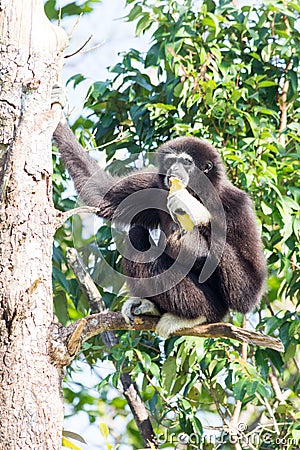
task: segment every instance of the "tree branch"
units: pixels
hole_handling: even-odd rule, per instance
[[[259,346],[272,349],[281,352],[285,350],[281,340],[261,333],[244,329],[233,325],[232,323],[216,323],[200,325],[193,328],[178,331],[174,334],[178,336],[212,337],[215,338],[222,337],[234,339],[240,342]],[[135,317],[133,328],[126,323],[120,312],[108,312],[91,315],[85,318],[86,322],[81,338],[83,343],[89,339],[105,331],[120,330],[127,330],[134,329],[140,331],[154,331],[159,318],[147,316],[141,316]],[[78,325],[78,321],[71,324],[67,327],[63,328],[63,333],[67,341]]]

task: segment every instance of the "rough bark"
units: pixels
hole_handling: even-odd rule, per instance
[[[51,283],[51,262],[53,235],[55,231],[56,216],[51,197],[51,175],[52,171],[51,148],[51,136],[58,120],[50,109],[51,88],[56,81],[62,66],[60,53],[66,42],[65,35],[58,29],[52,26],[44,14],[42,0],[5,0],[0,2],[0,163],[0,191],[1,195],[0,216],[0,450],[61,449],[61,434],[63,415],[63,405],[61,395],[61,372],[50,359],[48,349],[49,328],[53,319]]]

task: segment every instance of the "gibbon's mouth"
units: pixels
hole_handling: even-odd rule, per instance
[[[185,181],[181,178],[177,176],[171,175],[166,177],[167,181],[167,187],[170,189],[174,181],[178,181],[182,186],[182,188],[186,188],[188,183],[189,182]]]

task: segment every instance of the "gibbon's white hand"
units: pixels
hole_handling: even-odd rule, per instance
[[[211,216],[209,212],[203,204],[201,203],[194,197],[185,189],[182,189],[173,193],[168,196],[167,205],[169,211],[174,221],[176,221],[176,215],[181,214],[188,214],[192,222],[196,225],[206,225],[209,223]]]

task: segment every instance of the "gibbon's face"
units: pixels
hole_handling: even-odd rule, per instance
[[[188,185],[190,177],[195,168],[195,164],[192,157],[186,153],[183,152],[178,154],[172,153],[165,154],[163,161],[163,168],[165,173],[164,182],[165,185],[169,190],[170,186],[170,182],[171,178],[178,178],[186,188],[187,184]]]
[[[162,145],[158,150],[158,159],[159,175],[163,188],[170,189],[170,178],[178,178],[185,187],[195,184],[196,180],[199,176],[199,170],[209,178],[211,182],[215,185],[224,177],[224,168],[219,155],[215,149],[209,144],[197,138],[188,137],[177,138]]]

